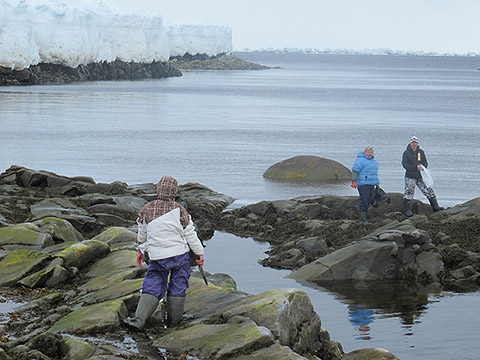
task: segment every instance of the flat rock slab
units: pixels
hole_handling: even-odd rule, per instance
[[[40,219],[46,217],[53,217],[62,218],[73,215],[88,216],[88,212],[82,208],[76,206],[70,201],[66,199],[55,198],[53,199],[48,199],[42,200],[30,206],[30,210],[36,219]]]
[[[39,250],[46,247],[54,245],[54,242],[51,235],[43,233],[38,226],[30,223],[25,223],[21,224],[0,228],[0,248],[6,250],[18,248],[28,248],[31,250]]]
[[[324,282],[351,280],[394,280],[396,273],[390,269],[391,264],[391,260],[396,252],[397,246],[395,243],[387,242],[381,243],[373,241],[361,241],[350,245],[334,252],[310,263],[291,273],[288,277],[300,280]]]
[[[74,228],[72,224],[66,220],[58,218],[52,217],[47,217],[42,219],[35,222],[35,223],[41,230],[44,233],[50,234],[56,242],[82,241],[85,239],[82,234]]]
[[[126,280],[119,282],[113,284],[105,288],[95,292],[90,293],[82,298],[87,304],[103,302],[104,301],[122,298],[122,297],[137,293],[142,289],[143,282],[143,278],[140,279]]]
[[[35,271],[35,269],[39,268],[52,257],[45,253],[29,251],[30,250],[16,250],[7,255],[0,263],[0,286],[13,286],[24,277],[31,272]]]
[[[165,336],[157,338],[153,342],[155,346],[166,349],[175,353],[185,353],[202,358],[215,359],[225,359],[232,358],[237,354],[248,352],[248,350],[252,350],[269,346],[275,342],[270,331],[266,328],[257,326],[253,321],[245,318],[235,318],[225,324],[198,324],[186,329],[173,331]]]
[[[242,355],[235,357],[235,360],[307,360],[307,358],[300,355],[294,352],[288,347],[277,344],[272,344],[274,345],[260,349],[249,354]]]
[[[103,333],[117,329],[121,324],[121,320],[127,317],[128,313],[127,309],[123,301],[119,300],[113,300],[94,305],[83,307],[69,314],[58,321],[48,330],[55,333],[86,334]]]
[[[64,264],[67,268],[72,266],[77,268],[82,269],[91,263],[103,257],[109,253],[110,249],[108,245],[102,242],[94,240],[88,240],[74,244],[60,252],[56,254],[57,257],[61,257],[64,261]]]
[[[125,228],[121,227],[111,227],[94,237],[93,240],[101,241],[106,243],[110,246],[112,250],[115,249],[129,248],[134,249],[137,238],[137,234]]]

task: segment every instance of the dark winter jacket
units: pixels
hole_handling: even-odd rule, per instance
[[[428,166],[428,164],[426,156],[423,150],[418,146],[415,153],[409,144],[403,154],[402,161],[403,166],[406,170],[405,177],[410,178],[417,179],[421,179],[421,174],[417,167],[421,163],[426,169]]]
[[[358,173],[357,186],[368,185],[380,185],[378,174],[378,164],[374,158],[370,158],[363,153],[365,152],[359,152],[356,160],[351,170]]]

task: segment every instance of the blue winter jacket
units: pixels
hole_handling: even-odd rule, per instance
[[[364,152],[359,152],[356,160],[351,170],[358,172],[357,186],[368,185],[380,185],[378,174],[378,164],[373,156],[371,159],[365,155]]]

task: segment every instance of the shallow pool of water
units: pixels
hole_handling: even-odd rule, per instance
[[[306,291],[322,321],[322,326],[329,331],[332,339],[341,342],[346,353],[361,348],[378,347],[387,349],[403,360],[412,359],[479,359],[475,340],[480,329],[478,311],[480,307],[480,292],[462,294],[449,292],[431,293],[428,289],[394,286],[390,284],[374,287],[364,284],[338,284],[328,289],[309,282],[300,282],[285,278],[291,271],[267,268],[260,265],[257,261],[266,257],[265,252],[270,248],[269,244],[217,231],[213,238],[206,242],[205,269],[211,273],[227,273],[235,279],[238,289],[253,294],[277,288],[291,287]]]

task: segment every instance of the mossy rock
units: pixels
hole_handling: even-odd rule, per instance
[[[87,304],[96,303],[109,300],[118,299],[132,294],[137,293],[142,289],[143,282],[143,278],[140,279],[126,280],[112,284],[112,285],[101,290],[91,293],[87,295],[82,298]]]
[[[105,333],[117,329],[121,326],[121,320],[127,317],[128,311],[123,301],[119,300],[113,300],[89,306],[83,307],[69,314],[58,321],[51,327],[49,331],[56,333],[83,334],[88,334]]]
[[[33,250],[38,250],[55,244],[51,236],[42,232],[38,226],[30,223],[19,224],[0,228],[0,247],[4,248],[9,247],[22,247],[24,246]]]
[[[73,337],[68,336],[64,336],[60,344],[60,351],[63,358],[71,360],[83,360],[91,357],[96,352],[96,348],[91,345],[87,342]]]
[[[235,357],[235,360],[305,360],[306,358],[296,353],[288,347],[276,343],[268,347],[265,347],[248,354],[245,354]]]
[[[118,270],[111,273],[107,273],[94,278],[81,286],[80,290],[89,292],[101,290],[105,288],[109,287],[116,283],[121,282],[128,279],[134,279],[144,274],[147,269],[134,268],[130,268],[125,270]]]
[[[86,274],[87,277],[92,278],[101,276],[106,275],[111,275],[122,270],[127,269],[134,268],[138,268],[136,261],[137,252],[133,250],[119,250],[108,253],[108,255],[94,263],[88,270]]]
[[[55,242],[83,241],[84,239],[82,234],[74,228],[72,224],[66,220],[53,217],[47,217],[42,219],[35,222],[36,225],[40,228],[43,233],[46,233],[51,235]]]
[[[88,291],[97,291],[110,286],[115,283],[128,279],[134,279],[142,276],[146,270],[145,267],[139,268],[136,263],[136,251],[130,250],[121,250],[111,252],[105,257],[95,262],[88,270],[85,275],[88,278],[94,278],[80,287],[80,289]]]
[[[61,257],[64,261],[65,267],[77,267],[78,269],[82,269],[91,263],[103,257],[109,253],[110,249],[108,245],[100,241],[92,240],[87,240],[72,245],[60,252],[56,254],[57,257]]]
[[[364,348],[366,349],[361,349],[353,351],[349,353],[344,356],[344,360],[398,360],[400,359],[387,350],[380,348]]]
[[[21,279],[31,272],[41,268],[43,264],[51,258],[50,255],[43,253],[20,249],[22,250],[17,250],[10,253],[0,262],[0,286],[13,286]]]
[[[314,181],[337,182],[351,180],[351,171],[343,165],[333,160],[324,158],[323,157],[299,155],[282,161],[271,166],[267,169],[263,175],[266,179],[281,180],[301,180]]]
[[[49,264],[42,269],[24,278],[17,283],[23,285],[30,288],[36,288],[44,286],[53,287],[68,280],[71,276],[65,268],[63,268],[63,260],[60,258],[54,258]]]
[[[109,228],[93,238],[93,240],[101,241],[109,244],[112,249],[124,248],[125,247],[134,248],[137,238],[137,234],[125,228],[121,227],[111,227]]]
[[[288,289],[277,289],[264,292],[257,295],[246,297],[232,303],[226,308],[221,309],[222,316],[226,318],[234,316],[245,316],[253,320],[259,325],[269,328],[282,345],[290,345],[297,341],[301,330],[303,326],[310,326],[309,323],[320,328],[321,324],[320,319],[314,311],[313,306],[307,294],[303,291],[292,288]]]
[[[270,346],[274,343],[273,336],[269,330],[258,326],[251,320],[238,317],[230,320],[227,324],[198,324],[182,330],[173,330],[165,336],[157,338],[153,343],[157,347],[164,348],[174,353],[187,353],[200,358],[217,359],[222,359],[233,358],[236,354],[240,354],[252,350]]]

